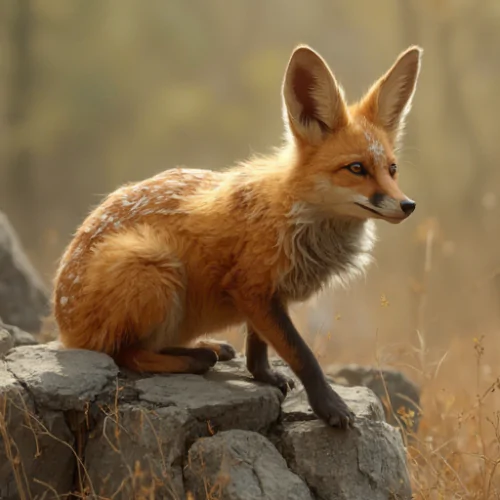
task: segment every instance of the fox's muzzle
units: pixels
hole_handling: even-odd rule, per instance
[[[368,199],[370,206],[367,206],[363,204],[357,204],[364,208],[375,213],[385,219],[404,220],[412,214],[416,207],[416,203],[412,200],[406,197],[402,199],[390,196],[381,191],[375,193]]]

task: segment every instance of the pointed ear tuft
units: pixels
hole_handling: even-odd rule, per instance
[[[399,55],[392,67],[372,87],[365,98],[363,106],[368,118],[385,130],[394,146],[398,144],[402,135],[406,118],[410,110],[419,75],[423,50],[417,46],[412,46]]]
[[[327,65],[320,55],[307,46],[299,46],[294,51],[291,57],[287,68],[283,85],[284,117],[286,124],[297,139],[309,144],[319,144],[324,138],[326,134],[333,132],[347,123],[347,108],[342,95],[342,91]]]

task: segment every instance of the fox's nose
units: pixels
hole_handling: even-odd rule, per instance
[[[400,202],[400,205],[403,212],[408,216],[414,211],[416,207],[416,203],[414,201],[410,200],[407,199]]]

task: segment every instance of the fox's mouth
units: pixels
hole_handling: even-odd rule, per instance
[[[356,202],[355,203],[356,205],[364,209],[377,215],[381,218],[390,221],[395,222],[399,222],[405,219],[407,217],[393,217],[387,216],[370,207],[368,207],[360,203]]]

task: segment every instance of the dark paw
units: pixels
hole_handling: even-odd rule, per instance
[[[191,350],[190,356],[192,359],[192,373],[199,374],[205,373],[212,367],[216,364],[219,359],[217,353],[211,349],[197,348]]]
[[[329,425],[333,427],[344,429],[354,426],[355,416],[353,412],[348,407],[339,395],[328,386],[324,389],[315,391],[315,393],[309,396],[311,407],[315,414]]]
[[[166,355],[187,357],[190,361],[189,373],[201,374],[206,372],[218,362],[218,355],[213,350],[206,348],[173,347],[162,349],[161,353]]]
[[[237,353],[233,346],[227,343],[220,343],[219,346],[220,347],[218,355],[218,360],[221,361],[227,361],[231,360],[235,358]]]
[[[162,354],[174,356],[187,356],[195,358],[208,363],[213,362],[214,365],[218,360],[218,356],[216,352],[211,349],[202,347],[195,348],[189,347],[170,347],[162,350],[161,353]]]
[[[295,387],[295,383],[293,379],[286,376],[279,372],[269,369],[253,372],[254,379],[260,382],[268,384],[278,388],[282,392],[285,397],[290,389],[292,391]]]

